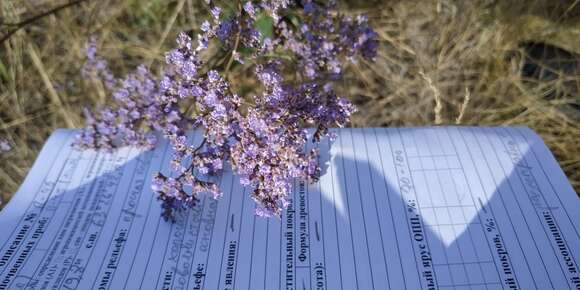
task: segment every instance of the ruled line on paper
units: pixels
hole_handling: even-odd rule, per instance
[[[225,193],[219,200],[203,195],[196,209],[183,213],[174,224],[161,221],[161,209],[148,185],[154,171],[170,172],[166,162],[171,155],[170,145],[165,141],[152,153],[128,148],[109,154],[74,151],[68,146],[75,131],[58,131],[46,145],[33,170],[39,179],[29,178],[0,217],[0,227],[7,229],[7,235],[0,238],[0,290],[24,286],[37,288],[50,287],[124,289],[140,287],[146,289],[355,289],[451,289],[455,287],[486,289],[576,289],[580,283],[577,259],[580,249],[578,199],[548,149],[531,130],[524,128],[425,127],[421,128],[389,128],[339,129],[337,141],[320,143],[321,159],[329,165],[317,183],[296,182],[288,200],[290,204],[280,218],[264,219],[253,215],[254,204],[249,189],[240,186],[229,169],[217,180]],[[315,145],[308,143],[305,153]]]

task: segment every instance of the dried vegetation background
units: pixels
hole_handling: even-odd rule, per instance
[[[359,107],[352,126],[416,126],[441,124],[480,125],[526,125],[538,131],[555,155],[578,193],[580,186],[580,0],[447,1],[443,0],[359,1],[342,1],[344,13],[367,12],[380,36],[379,55],[375,62],[352,65],[343,83],[344,90]],[[45,140],[56,127],[82,127],[81,108],[106,103],[109,99],[98,85],[84,81],[79,74],[84,61],[84,47],[91,34],[98,38],[104,54],[118,74],[123,74],[143,62],[154,66],[163,61],[163,52],[173,45],[173,39],[179,31],[196,29],[208,13],[203,0],[117,0],[83,1],[1,0],[0,5],[0,38],[9,34],[20,23],[67,3],[79,2],[28,23],[0,44],[0,138],[5,138],[12,144],[13,150],[0,156],[0,199],[5,204],[23,180]],[[239,73],[237,77],[243,87],[245,74]]]

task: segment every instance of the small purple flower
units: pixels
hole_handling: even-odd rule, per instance
[[[211,30],[211,26],[209,22],[208,21],[204,21],[201,26],[200,29],[204,32],[209,32]]]
[[[8,141],[4,139],[0,139],[0,153],[4,153],[8,152],[12,150],[12,147]]]
[[[219,7],[215,7],[213,8],[212,8],[210,12],[211,12],[212,15],[215,20],[219,20],[219,19],[221,12],[221,8]]]
[[[256,14],[256,10],[251,1],[247,1],[243,6],[243,10],[251,16],[249,17],[255,18]]]

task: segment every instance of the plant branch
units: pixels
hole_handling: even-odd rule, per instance
[[[20,22],[16,23],[5,23],[2,25],[10,26],[14,27],[5,34],[0,38],[0,43],[4,43],[6,41],[14,34],[21,29],[45,17],[56,13],[67,8],[77,5],[83,2],[89,1],[91,0],[74,0],[56,7],[47,11],[31,17]]]
[[[228,73],[232,64],[239,45],[240,39],[241,38],[242,26],[241,28],[242,23],[240,23],[240,27],[238,27],[238,31],[237,32],[233,50],[232,49],[231,55],[226,65],[225,70],[225,74],[229,74]],[[241,2],[239,1],[237,1],[239,12],[241,15],[242,11]]]

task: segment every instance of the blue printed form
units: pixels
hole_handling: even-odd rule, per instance
[[[0,289],[321,289],[338,290],[367,289],[488,289],[580,289],[580,201],[550,151],[532,130],[521,127],[425,127],[421,128],[388,128],[338,129],[336,142],[319,144],[323,171],[318,183],[295,182],[289,205],[280,218],[262,218],[254,215],[255,204],[249,196],[251,189],[242,187],[230,168],[217,181],[225,193],[219,200],[202,194],[196,208],[178,215],[175,223],[165,222],[160,216],[162,209],[150,187],[153,174],[159,171],[169,174],[170,145],[164,140],[153,151],[127,147],[111,152],[79,151],[71,147],[76,130],[58,130],[50,137],[18,192],[0,213]],[[191,133],[190,142],[201,142],[200,134]]]

